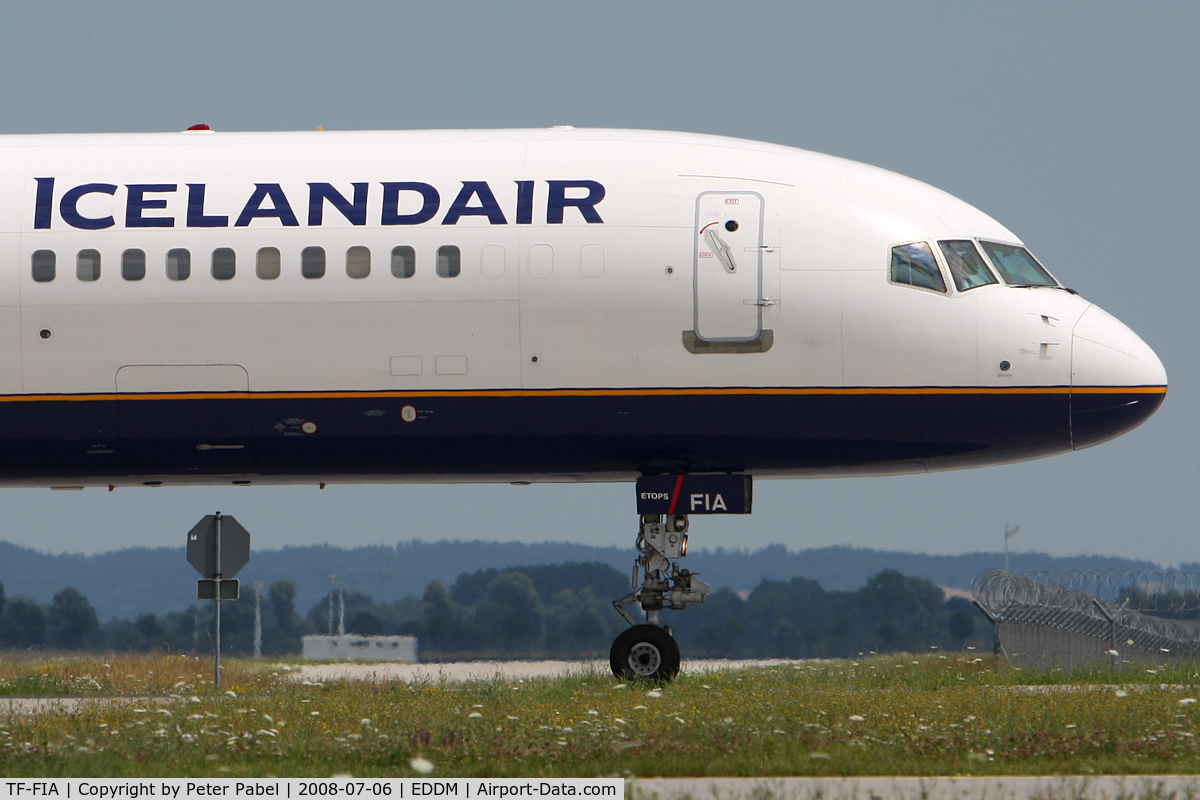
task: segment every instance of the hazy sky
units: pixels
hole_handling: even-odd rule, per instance
[[[694,521],[693,546],[755,547],[777,542],[792,548],[840,544],[949,553],[1000,548],[1006,521],[1022,525],[1013,548],[1144,557],[1167,563],[1200,560],[1196,523],[1200,502],[1199,349],[1197,345],[1200,68],[1200,3],[668,3],[244,2],[110,2],[5,3],[0,15],[6,45],[0,49],[0,133],[178,130],[201,121],[221,130],[588,126],[676,129],[760,139],[853,158],[925,180],[981,208],[1015,231],[1064,282],[1124,320],[1160,354],[1172,385],[1162,411],[1134,433],[1087,451],[1021,465],[929,476],[757,483],[753,517]],[[632,546],[635,523],[631,485],[512,487],[507,485],[97,490],[0,490],[0,537],[39,549],[94,552],[130,545],[180,545],[193,522],[217,509],[236,516],[252,531],[256,548],[317,542],[376,543],[418,538],[550,539]]]

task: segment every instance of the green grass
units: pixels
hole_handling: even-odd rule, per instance
[[[204,681],[206,663],[183,657],[143,658],[134,672],[119,658],[1,665],[0,678],[7,683],[49,674],[54,680],[78,683],[108,666],[113,693],[161,692],[163,697],[90,705],[76,711],[0,717],[0,773],[22,776],[244,776],[413,775],[409,761],[418,755],[434,763],[436,776],[656,776],[1103,774],[1195,773],[1200,770],[1200,703],[1179,702],[1200,696],[1200,668],[1190,665],[1152,670],[1033,671],[1004,668],[988,657],[935,654],[763,667],[684,676],[660,690],[591,671],[554,679],[372,684],[352,681],[303,686],[270,667],[234,662],[225,678],[235,695],[220,694]]]
[[[114,655],[109,657],[81,656],[40,657],[27,654],[6,654],[0,661],[0,697],[25,696],[101,696],[124,695],[169,695],[212,688],[213,670],[211,661],[183,655]],[[228,668],[223,668],[224,683],[245,689],[265,690],[274,685],[274,676],[259,663],[234,661]],[[290,667],[275,665],[274,672],[286,672]]]

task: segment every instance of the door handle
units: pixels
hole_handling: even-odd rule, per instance
[[[727,272],[732,274],[736,272],[736,264],[730,248],[720,237],[715,228],[710,228],[704,232],[704,237],[710,248],[721,262]]]

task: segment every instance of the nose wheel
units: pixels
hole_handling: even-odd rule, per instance
[[[673,637],[664,629],[655,625],[641,624],[623,631],[615,640],[610,651],[610,666],[615,676],[624,679],[643,679],[653,681],[668,681],[674,678],[680,667],[680,650]]]

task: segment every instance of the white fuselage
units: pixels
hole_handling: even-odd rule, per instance
[[[4,136],[0,140],[0,438],[9,451],[0,479],[10,485],[349,480],[623,480],[646,472],[747,470],[762,475],[882,474],[998,463],[1070,450],[1127,430],[1157,408],[1167,385],[1162,365],[1134,333],[1075,294],[1056,287],[1015,288],[1004,279],[958,291],[938,241],[1021,242],[998,222],[942,191],[884,170],[792,148],[709,136],[638,131],[550,130]],[[894,247],[922,241],[937,257],[945,291],[895,281]],[[964,415],[988,415],[975,434]],[[1109,419],[1108,407],[1136,407]]]

